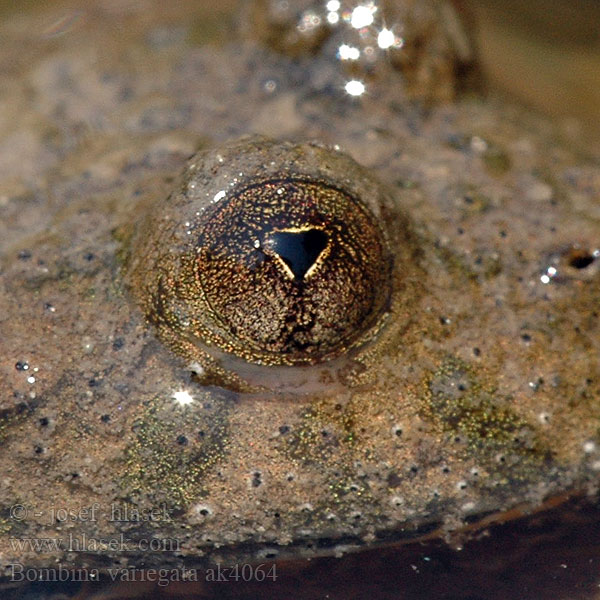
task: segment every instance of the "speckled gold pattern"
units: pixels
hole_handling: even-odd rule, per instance
[[[232,351],[251,360],[258,358],[266,362],[316,362],[347,347],[381,315],[390,294],[390,263],[379,228],[372,218],[358,202],[343,192],[316,182],[292,179],[261,182],[247,187],[222,204],[201,224],[197,244],[197,278],[214,318],[230,333]],[[306,273],[300,277],[295,276],[273,248],[273,234],[280,232],[292,235],[320,232],[324,238],[324,247]]]
[[[228,355],[262,365],[297,365],[323,363],[365,343],[384,325],[392,294],[393,262],[388,240],[395,233],[384,230],[374,213],[384,210],[384,192],[353,160],[338,151],[312,144],[281,144],[261,138],[251,138],[193,156],[183,177],[182,195],[173,195],[153,207],[150,218],[142,222],[137,233],[137,247],[132,264],[132,287],[148,319],[156,325],[162,338],[173,350],[206,369],[212,358]],[[368,206],[347,181],[349,171],[368,182]],[[277,156],[277,161],[260,161],[272,165],[272,172],[256,162],[266,155]],[[400,226],[406,225],[403,215],[395,219]],[[226,186],[218,187],[220,171]]]

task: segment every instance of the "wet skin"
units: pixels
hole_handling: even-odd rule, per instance
[[[56,527],[52,509],[100,506],[97,520],[77,516],[69,521],[74,533],[107,538],[124,531],[136,541],[157,530],[162,538],[185,536],[185,552],[162,552],[145,557],[156,564],[340,552],[355,547],[461,529],[465,522],[574,490],[594,488],[600,467],[598,268],[600,175],[596,161],[542,120],[495,102],[465,101],[422,114],[402,96],[392,74],[359,103],[319,86],[326,58],[298,64],[266,50],[259,65],[236,46],[200,47],[176,36],[165,47],[147,41],[157,22],[134,22],[132,32],[100,65],[81,48],[100,48],[111,31],[111,19],[102,13],[93,27],[73,31],[35,61],[14,62],[24,84],[17,85],[1,129],[12,152],[2,152],[2,219],[1,458],[4,545],[11,536],[33,537]],[[222,238],[219,211],[189,217],[180,208],[206,199],[187,195],[193,182],[211,199],[223,188],[232,213],[254,201],[251,186],[283,181],[289,198],[313,185],[334,192],[362,224],[360,232],[381,247],[356,263],[369,284],[347,296],[354,271],[316,291],[333,298],[331,324],[352,306],[357,312],[339,328],[309,327],[284,305],[270,334],[247,314],[265,315],[265,306],[252,304],[233,267],[222,282]],[[297,290],[335,237],[316,213],[308,223],[290,219],[257,237],[277,287],[298,294],[291,307],[313,302]],[[248,132],[277,134],[279,138],[320,140],[318,145],[275,145],[263,139],[243,140],[243,176],[216,164]],[[119,522],[109,519],[113,502],[148,510],[164,505],[168,519]],[[90,550],[91,562],[118,561],[123,551]],[[229,315],[232,280],[241,285],[241,307]],[[35,508],[26,519],[14,520],[9,507],[19,503]],[[207,301],[178,283],[173,272],[194,280]],[[17,559],[44,565],[50,556],[23,552]],[[187,237],[211,252],[190,259]],[[278,81],[276,92],[264,91],[263,80]],[[314,301],[312,322],[318,324],[322,306]],[[129,555],[134,562],[142,551],[134,543]]]

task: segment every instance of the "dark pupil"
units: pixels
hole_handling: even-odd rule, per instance
[[[315,262],[327,245],[328,239],[327,234],[317,228],[299,232],[275,232],[270,235],[271,247],[289,267],[294,275],[296,280],[302,280],[307,272]]]

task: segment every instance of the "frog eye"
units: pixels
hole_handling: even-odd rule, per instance
[[[237,339],[236,351],[249,359],[260,357],[263,361],[291,363],[317,362],[348,347],[381,315],[389,296],[390,265],[383,238],[374,218],[361,203],[343,191],[320,182],[303,179],[286,178],[268,180],[245,187],[233,193],[202,219],[196,240],[196,278],[212,317],[230,339]]]
[[[392,264],[387,238],[375,214],[351,186],[344,185],[349,169],[362,170],[349,158],[327,149],[310,145],[279,144],[263,141],[242,143],[194,157],[184,175],[183,189],[155,207],[151,216],[138,233],[134,276],[146,316],[168,335],[161,336],[176,350],[184,345],[189,358],[190,348],[214,354],[225,353],[252,363],[275,365],[315,364],[326,361],[364,343],[380,326],[390,299]],[[338,178],[331,164],[345,167]]]

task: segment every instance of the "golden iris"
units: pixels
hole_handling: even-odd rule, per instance
[[[292,365],[313,364],[328,360],[365,341],[382,321],[391,293],[392,260],[385,233],[370,208],[335,173],[335,165],[362,172],[356,163],[341,153],[315,145],[278,144],[262,138],[244,141],[192,157],[181,187],[165,201],[158,203],[138,233],[133,260],[134,289],[148,318],[157,325],[162,338],[179,353],[201,361],[202,355],[232,355],[252,363]]]

